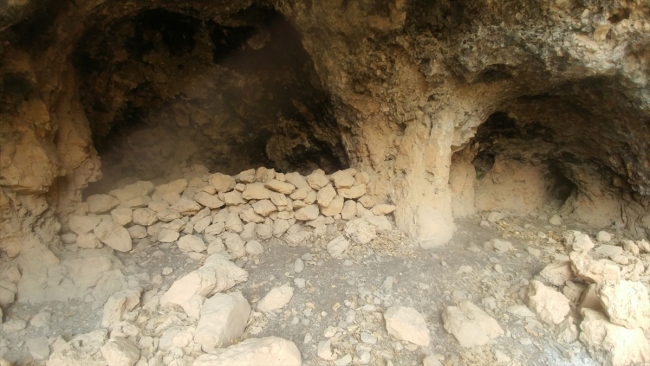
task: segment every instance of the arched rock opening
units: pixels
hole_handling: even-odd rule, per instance
[[[89,187],[87,193],[103,191],[123,178],[153,179],[171,175],[185,165],[202,164],[211,171],[235,174],[246,169],[264,166],[281,171],[299,171],[305,173],[317,168],[332,172],[348,166],[331,103],[331,97],[321,86],[310,57],[305,51],[295,28],[277,12],[266,8],[252,7],[234,14],[220,23],[162,9],[150,9],[88,29],[73,54],[73,62],[81,84],[80,95],[93,137],[93,142],[102,160],[103,179]]]
[[[464,147],[453,154],[450,178],[455,216],[464,216],[479,211],[502,210],[522,214],[532,213],[549,204],[567,215],[599,227],[628,227],[642,236],[648,228],[647,200],[645,196],[648,167],[646,159],[640,160],[632,156],[646,156],[649,149],[646,137],[649,131],[644,123],[643,114],[629,106],[636,104],[634,95],[625,95],[618,80],[602,77],[564,83],[536,95],[525,95],[506,101],[477,128],[475,135]]]

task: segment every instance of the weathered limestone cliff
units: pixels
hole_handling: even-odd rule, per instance
[[[270,1],[86,0],[82,1],[9,1],[0,10],[0,248],[9,255],[60,245],[58,234],[70,214],[79,213],[83,190],[114,185],[124,178],[152,179],[173,174],[177,167],[199,163],[230,175],[261,164],[280,171],[325,169],[328,173],[348,165],[373,176],[367,194],[396,205],[395,223],[426,247],[447,243],[454,231],[454,217],[494,209],[526,213],[550,203],[559,203],[564,213],[602,227],[621,225],[642,236],[650,233],[650,3],[642,0],[466,1]]]

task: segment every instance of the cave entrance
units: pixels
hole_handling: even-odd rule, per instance
[[[528,214],[542,209],[549,204],[555,209],[560,209],[574,192],[577,186],[565,175],[563,160],[557,156],[556,142],[554,138],[554,131],[535,121],[522,122],[504,112],[500,111],[492,114],[477,130],[475,137],[461,150],[453,153],[450,177],[450,184],[454,201],[453,208],[455,216],[466,216],[477,211],[507,211],[520,214]]]
[[[102,160],[103,178],[89,187],[86,194],[107,190],[127,180],[153,180],[175,174],[180,169],[197,164],[203,165],[211,171],[233,175],[247,169],[263,166],[281,171],[310,172],[317,167],[329,172],[349,167],[329,95],[320,84],[311,58],[302,45],[296,29],[281,15],[272,9],[253,7],[218,22],[189,14],[158,9],[148,9],[132,16],[97,25],[86,33],[74,52],[73,61],[81,83],[80,95],[90,126],[94,144]]]

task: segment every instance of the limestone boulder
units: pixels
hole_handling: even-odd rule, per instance
[[[265,183],[253,183],[251,184],[247,184],[245,189],[242,193],[242,198],[246,200],[261,200],[270,199],[272,191],[265,187]]]
[[[251,311],[251,307],[240,291],[226,294],[217,294],[206,300],[202,307],[199,320],[194,335],[194,342],[200,345],[204,352],[211,352],[218,348],[229,345],[234,340],[242,335],[246,326]]]
[[[183,235],[178,241],[178,247],[180,251],[187,252],[195,252],[200,253],[206,251],[207,247],[203,240],[199,237],[194,235]]]
[[[211,209],[215,209],[223,207],[226,204],[220,200],[218,196],[214,195],[204,192],[199,192],[194,196],[194,200],[203,206]]]
[[[610,364],[614,366],[623,366],[637,364],[641,365],[650,363],[650,344],[641,329],[629,329],[625,327],[613,324],[609,322],[606,315],[584,307],[581,311],[583,319],[580,325],[581,332],[579,338],[586,345],[589,350],[591,355],[603,364]]]
[[[219,173],[216,173],[209,176],[209,183],[219,192],[223,192],[223,193],[231,191],[235,186],[236,182],[234,178],[230,176]]]
[[[118,206],[118,207],[112,210],[111,212],[111,216],[114,222],[115,222],[120,225],[124,226],[128,224],[132,221],[132,212],[131,208]]]
[[[258,311],[265,313],[275,310],[280,309],[286,305],[290,301],[293,296],[294,290],[292,287],[286,285],[274,288],[271,290],[258,302],[257,307]]]
[[[546,286],[538,280],[532,280],[529,287],[528,300],[529,307],[535,312],[536,312],[540,319],[548,324],[558,324],[562,322],[570,310],[569,301],[563,294],[552,289]]]
[[[106,360],[109,366],[133,366],[140,359],[140,351],[136,344],[124,337],[117,336],[110,339],[101,349],[101,353]]]
[[[264,186],[270,190],[276,192],[281,193],[286,195],[290,195],[297,188],[292,184],[287,182],[283,182],[276,180],[272,180],[265,183]]]
[[[338,188],[345,188],[352,187],[356,182],[353,174],[348,170],[341,170],[343,171],[338,171],[330,175],[330,177],[337,189]]]
[[[100,217],[90,216],[72,215],[69,220],[68,225],[72,231],[79,235],[85,234],[90,232],[102,221]]]
[[[132,248],[132,240],[126,228],[110,220],[104,220],[99,223],[99,225],[93,229],[95,236],[104,244],[120,252],[129,252]]]
[[[604,309],[612,323],[631,329],[641,328],[642,329],[650,329],[650,296],[647,288],[642,282],[624,281],[617,282],[608,282],[602,283],[599,289],[600,300]]]
[[[489,341],[504,334],[503,330],[496,321],[496,320],[475,305],[468,301],[463,301],[457,306],[450,306],[445,309],[442,317],[445,330],[453,335],[459,342],[461,346],[466,348],[478,345],[484,345]]]
[[[108,193],[117,198],[121,203],[125,203],[138,197],[147,196],[154,190],[154,186],[152,182],[148,181],[139,181],[132,184],[127,185],[121,188],[115,189]]]
[[[297,347],[293,342],[277,337],[256,338],[248,339],[238,344],[231,346],[216,354],[208,354],[200,356],[194,361],[193,366],[235,365],[268,366],[302,366],[302,357]]]
[[[120,201],[114,197],[110,195],[104,194],[96,194],[88,197],[86,201],[88,203],[89,213],[102,213],[107,212],[119,205]]]
[[[386,322],[386,327],[389,334],[400,340],[405,340],[424,347],[428,347],[430,342],[429,332],[424,317],[414,308],[402,306],[395,306],[387,309],[384,318]]]
[[[296,211],[295,210],[295,215],[294,215],[296,220],[305,221],[309,221],[313,220],[317,218],[319,214],[319,210],[317,205],[308,205]]]
[[[321,208],[329,206],[332,201],[337,194],[336,191],[331,184],[329,184],[320,190],[319,190],[316,196],[316,197],[318,204]]]
[[[140,304],[140,300],[142,292],[142,288],[134,288],[121,291],[109,297],[104,306],[102,318],[102,327],[111,328],[122,320],[122,317],[125,312],[131,311]]]
[[[106,366],[107,362],[100,351],[107,338],[109,332],[105,329],[100,329],[87,333],[76,336],[66,343],[60,346],[55,348],[49,358],[46,362],[46,366]]]
[[[588,283],[616,282],[620,279],[620,271],[617,265],[607,260],[596,260],[590,257],[588,254],[575,251],[569,255],[571,263],[572,270],[575,275]]]

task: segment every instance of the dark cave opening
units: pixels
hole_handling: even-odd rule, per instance
[[[86,32],[73,55],[73,63],[81,81],[80,94],[91,129],[94,145],[102,159],[103,178],[87,191],[104,190],[125,177],[149,180],[171,174],[180,167],[202,164],[212,172],[236,174],[243,170],[262,166],[281,171],[296,171],[308,173],[317,168],[332,172],[349,166],[334,113],[330,94],[321,86],[310,56],[303,47],[298,32],[284,17],[272,9],[254,7],[234,15],[228,24],[161,9],[147,9],[133,16],[97,26]]]

